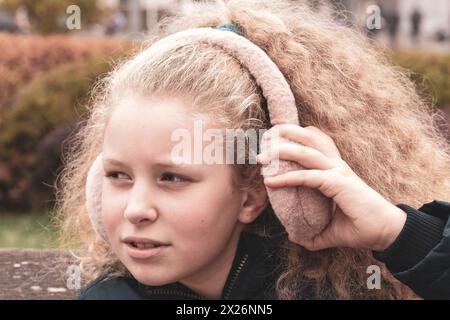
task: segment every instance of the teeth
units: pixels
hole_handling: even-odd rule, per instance
[[[155,245],[148,243],[135,243],[136,247],[140,249],[152,248],[156,246]]]

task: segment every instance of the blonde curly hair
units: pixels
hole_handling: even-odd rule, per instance
[[[241,26],[244,36],[264,50],[280,69],[288,81],[295,96],[301,126],[317,126],[334,140],[343,158],[364,181],[392,203],[406,203],[414,207],[434,199],[445,199],[450,192],[450,151],[442,132],[436,125],[441,116],[431,109],[417,93],[406,73],[395,67],[357,29],[335,22],[335,12],[324,5],[311,7],[304,1],[269,1],[230,0],[194,4],[189,10],[163,21],[158,27],[158,34],[149,44],[164,36],[181,30],[198,27],[211,27],[230,22]],[[103,133],[115,101],[130,93],[189,95],[199,102],[197,112],[208,115],[217,123],[227,128],[269,128],[263,97],[252,76],[234,58],[217,48],[202,44],[192,44],[164,51],[144,61],[137,56],[120,65],[96,86],[88,118],[82,123],[65,156],[65,167],[59,177],[57,186],[58,208],[62,243],[67,246],[87,249],[80,262],[87,281],[106,273],[125,275],[127,271],[104,241],[95,234],[88,219],[85,206],[85,183],[88,169],[101,149]],[[394,299],[417,298],[410,289],[395,280],[383,265],[374,259],[370,250],[339,248],[310,252],[288,241],[287,237],[280,249],[280,276],[275,285],[280,299],[302,299],[307,288],[315,299]],[[248,230],[269,236],[281,226],[269,206]],[[238,165],[241,187],[251,188],[260,183],[259,166]],[[368,290],[366,286],[366,268],[374,263],[382,266],[383,281],[381,290]]]

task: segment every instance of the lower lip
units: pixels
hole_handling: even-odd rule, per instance
[[[152,248],[137,248],[129,244],[126,244],[127,251],[129,256],[136,259],[146,259],[152,257],[153,257],[159,254],[165,249],[169,246],[165,245],[164,245]]]

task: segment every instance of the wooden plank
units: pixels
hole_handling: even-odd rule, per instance
[[[70,271],[77,268],[74,256],[69,251],[49,249],[0,249],[0,299],[74,299],[78,290],[76,282],[72,281],[74,275]]]

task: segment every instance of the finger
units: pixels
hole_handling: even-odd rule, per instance
[[[314,126],[308,126],[303,128],[306,130],[309,130],[314,132],[319,135],[323,137],[328,137],[328,135],[326,135],[323,131],[318,128]]]
[[[265,185],[270,188],[278,188],[298,186],[302,186],[317,189],[328,198],[332,198],[335,197],[338,191],[338,184],[341,183],[339,177],[330,170],[295,170],[297,171],[292,171],[272,177],[268,177],[264,178]]]
[[[308,127],[304,128],[300,126],[291,124],[284,124],[275,126],[269,130],[263,135],[263,139],[268,140],[268,139],[285,138],[292,141],[299,143],[308,147],[316,149],[326,155],[332,157],[340,157],[340,154],[333,140],[328,136],[324,133],[318,129],[314,127]]]
[[[326,170],[330,169],[339,165],[334,158],[332,159],[326,156],[319,151],[308,147],[296,144],[290,143],[281,143],[271,148],[269,154],[265,153],[257,156],[257,160],[259,163],[266,164],[275,159],[281,160],[294,161],[306,168],[313,169]]]
[[[341,237],[343,232],[336,228],[335,218],[334,217],[330,223],[322,232],[317,235],[312,239],[298,242],[298,244],[302,246],[311,251],[316,251],[325,249],[329,248],[340,247],[346,246],[342,241]]]
[[[266,132],[264,133],[263,138],[264,140],[280,138],[281,137],[297,142],[310,147],[314,139],[312,136],[313,133],[300,126],[292,124],[281,124],[275,126],[271,128]]]
[[[310,251],[317,251],[336,246],[331,242],[331,240],[328,235],[329,234],[327,229],[320,234],[316,236],[311,240],[302,241],[296,243]]]
[[[293,186],[304,186],[312,188],[317,188],[322,185],[325,179],[323,171],[319,170],[295,170],[271,177],[264,178],[264,183],[268,186],[272,188],[279,188]]]
[[[308,126],[303,129],[308,130],[314,132],[317,136],[318,134],[318,143],[319,147],[324,154],[331,157],[337,157],[341,158],[341,155],[333,139],[328,135],[322,131],[318,128],[313,126]]]

